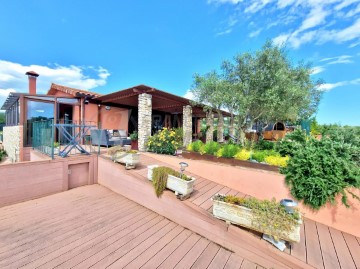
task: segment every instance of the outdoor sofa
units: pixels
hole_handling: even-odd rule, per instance
[[[114,130],[98,129],[94,129],[92,130],[91,131],[91,137],[92,145],[97,145],[109,147],[110,146],[118,146],[131,145],[131,139],[126,135],[126,131],[124,130]]]

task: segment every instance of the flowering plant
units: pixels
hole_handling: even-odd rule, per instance
[[[148,150],[156,153],[167,154],[174,154],[176,150],[182,146],[182,133],[181,129],[171,129],[163,128],[163,129],[156,133],[156,134],[149,138],[147,145],[148,146]]]

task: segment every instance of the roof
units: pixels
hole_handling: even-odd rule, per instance
[[[175,114],[179,114],[183,112],[183,106],[190,105],[192,106],[193,114],[195,116],[201,117],[205,117],[205,113],[202,105],[194,105],[189,99],[182,97],[145,85],[139,85],[122,90],[95,98],[95,100],[101,101],[103,103],[111,105],[118,105],[128,107],[138,107],[138,95],[143,93],[147,93],[152,95],[152,109],[163,112]],[[231,116],[228,112],[222,111],[223,116]]]
[[[11,92],[8,96],[1,108],[1,110],[6,110],[10,108],[19,98],[22,93]]]
[[[83,94],[89,96],[98,97],[102,96],[101,94],[92,92],[85,90],[78,89],[52,83],[50,88],[47,94],[49,95],[53,95],[57,92],[55,91],[60,91],[65,93],[70,94],[74,96],[79,97],[79,94]]]
[[[38,77],[40,75],[34,71],[29,71],[25,73],[26,75],[35,76],[33,77]]]

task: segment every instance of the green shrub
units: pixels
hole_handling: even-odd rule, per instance
[[[196,141],[195,141],[189,144],[187,148],[187,150],[195,152],[199,152],[201,148],[204,144],[202,141],[198,140]]]
[[[297,129],[292,132],[285,135],[284,139],[279,140],[276,144],[275,149],[275,150],[280,153],[280,155],[284,157],[287,156],[293,156],[295,152],[299,149],[303,147],[306,142],[307,138],[305,131],[304,131],[300,129]]]
[[[138,139],[138,133],[139,132],[135,131],[134,132],[129,135],[131,136],[129,136],[132,141],[137,141]]]
[[[289,156],[282,157],[280,156],[266,156],[264,162],[270,165],[272,165],[282,167],[286,167],[289,160]]]
[[[182,145],[182,135],[180,138],[176,130],[175,129],[171,129],[163,128],[163,129],[151,137],[149,139],[147,144],[148,148],[149,151],[162,154],[168,154],[172,155],[175,153],[176,149],[180,148]]]
[[[202,154],[207,153],[205,154],[215,155],[217,152],[221,147],[222,146],[218,143],[214,141],[210,141],[212,142],[207,143],[201,147],[200,152]]]
[[[255,160],[259,162],[264,162],[266,157],[271,156],[280,156],[278,155],[280,154],[273,150],[256,150],[255,152],[254,150],[251,156],[251,159]]]
[[[242,160],[249,160],[251,155],[251,152],[245,149],[243,149],[239,151],[234,157],[235,159]]]
[[[237,145],[231,144],[225,144],[221,149],[221,157],[228,158],[232,158],[238,153],[240,149]]]
[[[0,160],[1,162],[3,158],[7,156],[7,154],[5,150],[1,149],[0,150]]]
[[[262,139],[258,139],[260,140],[255,144],[254,149],[259,150],[273,150],[275,145],[275,143],[273,142]]]
[[[319,141],[311,137],[301,148],[296,151],[294,155],[289,161],[287,167],[281,169],[281,171],[286,177],[286,183],[289,185],[291,193],[296,199],[301,200],[307,205],[314,209],[318,209],[323,206],[328,202],[334,203],[337,196],[341,195],[343,204],[348,207],[347,198],[349,193],[355,198],[354,194],[348,190],[350,187],[360,188],[360,171],[359,166],[353,156],[354,146],[349,143],[338,142],[339,138],[324,137]]]

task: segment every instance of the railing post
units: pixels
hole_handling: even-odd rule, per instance
[[[54,133],[55,123],[55,119],[51,121],[54,123],[50,124],[51,128],[51,158],[54,159]]]

